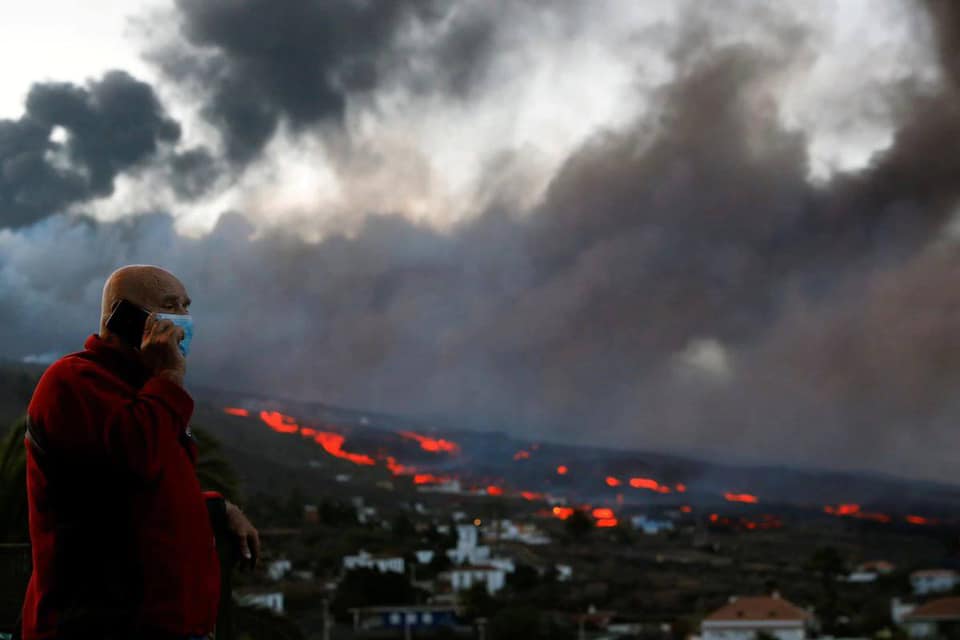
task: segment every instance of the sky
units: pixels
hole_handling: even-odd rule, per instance
[[[43,363],[78,348],[96,327],[102,281],[116,266],[156,263],[178,274],[190,290],[197,327],[187,382],[422,416],[439,424],[503,430],[532,438],[684,452],[735,459],[866,469],[952,481],[960,351],[955,276],[960,153],[947,142],[960,133],[958,11],[944,0],[824,0],[776,5],[746,0],[715,2],[432,1],[188,0],[139,2],[22,2],[0,26],[0,55],[10,62],[0,100],[0,356]]]

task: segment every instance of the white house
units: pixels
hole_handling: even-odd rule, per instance
[[[892,572],[895,567],[891,563],[884,561],[873,561],[860,564],[846,577],[846,581],[852,583],[870,583],[874,582],[882,575],[886,575]]]
[[[911,614],[919,606],[915,603],[902,601],[898,598],[892,598],[890,611],[891,619],[896,625],[902,625],[907,615]]]
[[[479,536],[479,528],[472,524],[462,524],[457,526],[458,547],[471,548],[478,546]]]
[[[471,524],[457,525],[458,542],[455,548],[447,550],[447,555],[454,564],[468,564],[477,565],[487,563],[490,558],[490,547],[478,545],[479,531],[477,527]]]
[[[510,520],[505,519],[497,522],[494,525],[496,532],[494,536],[502,541],[514,541],[529,545],[544,545],[550,543],[550,538],[536,527],[536,525],[528,523],[515,523]],[[488,534],[487,539],[491,538]]]
[[[903,618],[903,625],[909,637],[921,639],[953,637],[960,628],[960,597],[948,597],[933,600],[916,608]]]
[[[761,631],[780,640],[804,640],[807,636],[807,630],[812,620],[811,614],[774,594],[770,596],[748,597],[734,597],[724,606],[708,615],[701,624],[702,640],[754,640]]]
[[[513,573],[516,569],[514,560],[510,558],[498,557],[493,557],[489,559],[488,564],[507,573]]]
[[[914,594],[919,595],[925,595],[935,593],[941,593],[951,591],[960,581],[960,575],[956,571],[945,569],[934,569],[930,570],[922,570],[911,573],[910,580]]]
[[[282,559],[278,560],[275,560],[269,563],[266,568],[266,573],[268,578],[274,581],[278,581],[287,575],[291,570],[292,566],[289,560]]]
[[[375,556],[365,551],[361,550],[355,555],[343,556],[343,566],[345,570],[364,568],[375,568],[382,573],[392,572],[403,574],[405,570],[405,562],[403,557],[399,556]]]
[[[419,564],[428,564],[432,562],[435,555],[435,552],[432,550],[426,549],[428,550],[416,550],[415,555],[416,559]]]
[[[491,595],[499,591],[505,586],[506,572],[493,566],[461,566],[444,573],[443,577],[449,580],[453,592],[459,592],[468,590],[476,584],[484,584],[487,591]]]
[[[280,614],[284,614],[284,596],[282,592],[264,592],[262,593],[257,593],[237,594],[237,600],[241,605],[261,607],[265,608]]]
[[[668,520],[658,520],[652,519],[644,515],[638,515],[631,518],[631,523],[635,530],[641,530],[648,535],[655,535],[665,531],[670,531],[674,530],[674,523]]]

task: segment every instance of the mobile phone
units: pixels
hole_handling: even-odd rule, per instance
[[[139,349],[141,345],[146,321],[150,314],[145,309],[122,298],[116,306],[107,321],[106,326],[109,331],[134,348]]]

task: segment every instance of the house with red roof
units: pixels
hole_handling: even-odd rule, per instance
[[[732,597],[728,603],[706,616],[701,624],[702,640],[755,640],[761,634],[769,635],[781,640],[805,640],[813,621],[813,616],[807,611],[782,598],[775,593],[769,596]]]
[[[960,631],[960,597],[946,597],[936,599],[919,606],[903,617],[903,626],[910,638],[942,638],[955,637]]]

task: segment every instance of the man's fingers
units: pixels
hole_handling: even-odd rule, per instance
[[[253,558],[253,562],[256,563],[260,555],[260,541],[258,532],[253,528],[249,536],[252,543]]]

